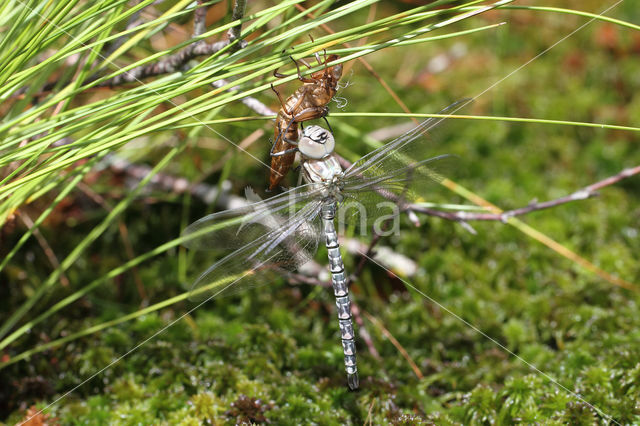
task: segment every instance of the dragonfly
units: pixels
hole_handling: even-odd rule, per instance
[[[319,54],[315,53],[317,65],[324,65],[324,69],[316,72],[306,77],[302,76],[298,62],[291,58],[295,65],[298,72],[298,79],[304,84],[295,91],[291,96],[284,100],[279,92],[271,84],[271,89],[276,93],[281,105],[276,118],[274,136],[271,152],[271,168],[269,190],[274,190],[283,179],[295,160],[296,144],[299,137],[298,123],[319,118],[326,118],[329,111],[327,105],[333,98],[338,88],[338,82],[342,75],[343,67],[341,63],[330,67],[327,64],[338,59],[338,55],[328,55],[324,49],[324,61],[321,60]],[[275,70],[273,75],[279,78],[286,77]],[[311,66],[301,58],[302,63],[311,70]]]
[[[305,127],[295,147],[300,152],[302,173],[305,183],[265,200],[258,200],[243,206],[208,215],[188,226],[182,233],[184,244],[187,248],[198,250],[224,249],[230,252],[201,273],[192,286],[189,298],[196,301],[233,293],[254,286],[263,285],[271,282],[270,274],[280,275],[299,268],[315,256],[322,241],[326,247],[333,291],[335,298],[348,387],[353,391],[360,386],[356,361],[355,333],[351,313],[348,276],[345,270],[335,223],[336,217],[350,225],[369,228],[373,222],[389,211],[381,207],[391,204],[397,207],[394,212],[398,214],[412,202],[422,200],[429,195],[429,183],[438,182],[444,178],[442,170],[450,167],[450,160],[455,157],[447,154],[428,158],[424,155],[431,145],[427,134],[445,118],[429,118],[410,131],[364,156],[346,169],[342,168],[334,151],[336,142],[332,133],[316,124]],[[441,114],[459,108],[463,99],[444,109]]]

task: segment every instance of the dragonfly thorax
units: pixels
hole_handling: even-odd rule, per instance
[[[332,155],[321,160],[307,159],[303,159],[304,178],[309,183],[314,183],[322,187],[324,197],[331,196],[337,200],[341,199],[340,193],[342,189],[343,170],[334,155]]]
[[[332,198],[337,201],[342,201],[342,181],[344,174],[341,166],[337,159],[333,154],[335,142],[332,134],[320,126],[313,125],[305,128],[301,136],[298,144],[298,148],[302,157],[302,164],[305,181],[319,185],[322,192],[323,198]]]

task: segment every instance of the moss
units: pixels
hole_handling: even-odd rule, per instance
[[[358,338],[358,358],[362,387],[357,393],[347,389],[331,290],[279,283],[208,302],[118,361],[119,357],[195,307],[184,302],[47,351],[0,371],[0,407],[7,424],[19,423],[32,403],[42,409],[104,367],[114,364],[47,410],[62,424],[234,424],[244,422],[280,424],[475,424],[608,424],[610,415],[619,424],[640,424],[640,320],[637,293],[624,290],[579,267],[508,226],[497,223],[473,223],[475,236],[453,223],[423,217],[420,230],[405,222],[400,235],[382,242],[417,262],[422,271],[409,281],[428,299],[372,264],[367,264],[352,293],[360,308],[379,320],[375,324],[362,317],[379,357],[373,355],[362,338]],[[452,152],[462,157],[449,176],[503,208],[520,207],[535,198],[543,200],[565,195],[640,161],[634,134],[548,125],[451,121],[432,142],[434,152]],[[640,84],[633,54],[613,54],[593,42],[600,24],[591,24],[479,99],[468,113],[622,123],[638,116]],[[391,49],[369,57],[379,74],[386,76],[413,111],[433,111],[454,99],[479,92],[574,28],[557,15],[508,12],[509,29],[465,38],[470,53],[437,78],[441,88],[434,92],[419,78],[428,59],[450,48],[449,42],[408,49]],[[528,215],[525,222],[627,281],[640,282],[639,187],[637,178],[603,189],[600,197]],[[22,337],[2,355],[14,354],[176,295],[188,287],[179,276],[178,250],[140,265],[137,273],[145,288],[145,299],[138,293],[133,271],[116,278]],[[172,194],[154,193],[153,207],[143,198],[122,217],[138,255],[179,234],[182,207]],[[1,312],[12,312],[50,271],[48,260],[30,255],[41,252],[36,243],[28,243],[5,274],[8,285]],[[116,226],[104,239],[99,239],[68,273],[72,285],[88,282],[127,261]],[[372,77],[356,65],[352,82],[342,95],[349,97],[351,111],[390,111],[387,98]],[[56,252],[67,253],[94,227],[97,213],[89,211],[70,228],[53,224],[42,227],[54,239]],[[198,180],[201,176],[194,158],[209,164],[220,160],[221,152],[197,153],[192,150],[172,163],[173,173]],[[238,194],[244,185],[264,188],[264,174],[245,158],[237,156],[232,178]],[[361,155],[371,149],[358,137],[344,134],[338,149]],[[125,187],[96,176],[95,191],[113,198],[123,195]],[[363,133],[396,121],[354,118],[347,121]],[[248,125],[228,129],[230,139],[240,141],[256,128]],[[386,334],[395,338],[421,371],[421,379]],[[194,219],[207,213],[210,207],[193,200],[190,214]],[[629,3],[619,17],[638,22],[638,10]],[[461,199],[434,188],[434,199],[458,203]],[[392,80],[402,72],[413,77],[398,85]],[[243,107],[229,107],[228,114],[247,115]],[[56,301],[70,293],[62,288],[50,298]],[[79,194],[68,203],[84,206],[85,198]],[[583,64],[576,72],[564,68],[576,61]],[[567,7],[587,8],[584,2],[571,1]],[[20,236],[9,235],[5,243],[9,246]],[[331,121],[338,134],[342,119]],[[348,258],[347,265],[356,265],[358,258]],[[208,181],[216,185],[219,174]]]

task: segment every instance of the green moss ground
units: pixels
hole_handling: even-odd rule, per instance
[[[402,235],[381,242],[416,260],[423,272],[408,281],[433,300],[427,299],[370,263],[352,292],[357,305],[384,325],[417,364],[425,378],[418,379],[408,363],[374,323],[363,320],[382,359],[376,360],[358,338],[361,391],[349,392],[346,387],[331,291],[278,283],[208,303],[50,407],[48,412],[64,424],[232,424],[243,421],[277,424],[385,424],[608,424],[607,415],[620,424],[640,424],[640,322],[638,293],[622,289],[586,271],[509,226],[498,223],[473,223],[477,236],[443,220],[424,218],[420,230],[404,222]],[[506,209],[562,196],[640,162],[639,137],[636,133],[534,124],[452,121],[442,131],[433,152],[451,152],[462,157],[449,176],[476,193]],[[594,22],[481,97],[467,113],[572,120],[637,126],[640,118],[640,34]],[[476,94],[579,26],[585,20],[563,15],[519,11],[494,13],[488,20],[509,22],[497,30],[439,44],[385,50],[367,58],[414,112],[433,112],[459,98]],[[0,400],[7,425],[19,421],[30,404],[44,407],[194,306],[183,303],[34,356],[0,371]],[[603,190],[597,198],[527,215],[525,222],[611,273],[640,286],[640,181],[637,177]],[[148,262],[101,287],[34,330],[9,349],[15,353],[139,309],[141,302],[135,283],[140,279],[152,304],[189,289],[179,275],[179,257],[176,251]],[[159,192],[143,198],[123,216],[136,254],[143,253],[179,234],[185,199]],[[106,213],[78,193],[43,231],[57,252],[67,253]],[[9,312],[46,276],[50,267],[36,242],[29,243],[2,277],[2,312]],[[72,285],[85,284],[128,260],[117,227],[112,227],[67,274]],[[345,111],[400,112],[367,71],[355,64],[350,86],[340,94],[350,101]],[[398,123],[398,119],[338,118],[331,120],[344,156],[364,154],[369,149],[356,135],[348,136],[346,124],[363,132]],[[237,155],[232,161],[230,177],[238,194],[247,183],[262,190],[265,174],[248,156]],[[423,68],[430,58],[449,49],[456,41],[465,43],[469,52],[442,74],[426,77]],[[192,150],[172,164],[167,172],[197,178],[192,160],[215,161],[215,154]],[[127,189],[100,175],[93,188],[107,198],[118,197]],[[624,2],[610,14],[638,24],[640,13],[631,2]],[[261,124],[250,124],[218,129],[238,142]],[[569,1],[562,6],[597,11],[604,7],[597,2]],[[208,208],[194,199],[188,214],[191,221],[205,214]],[[463,201],[439,189],[434,200]],[[22,234],[20,228],[4,236],[9,247]],[[72,290],[64,288],[49,297],[56,301]],[[258,146],[250,151],[266,159],[266,147]],[[378,13],[391,13],[399,5],[385,4]],[[225,114],[248,114],[242,107],[232,107]],[[267,92],[260,99],[275,106],[275,98]],[[614,44],[607,43],[607,30],[618,34]],[[359,260],[346,258],[350,269]]]

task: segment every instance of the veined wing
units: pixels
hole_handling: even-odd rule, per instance
[[[426,153],[429,147],[430,132],[446,119],[433,117],[425,120],[413,129],[401,136],[364,156],[345,171],[345,180],[350,180],[351,178],[381,176],[392,173],[409,165],[416,164],[430,157]],[[468,99],[463,99],[452,104],[440,111],[439,115],[451,114],[472,101]]]
[[[433,189],[432,183],[441,181],[455,165],[457,157],[449,155],[442,155],[430,158],[425,156],[430,147],[428,131],[432,130],[444,120],[444,118],[429,118],[415,128],[367,155],[353,165],[345,172],[343,192],[345,200],[339,213],[346,221],[362,228],[368,227],[382,216],[389,217],[397,214],[404,204],[417,201],[423,201]],[[463,106],[469,100],[461,100],[442,110],[440,114],[452,113]]]
[[[405,165],[388,173],[379,176],[368,173],[360,176],[352,176],[344,182],[342,193],[344,198],[338,209],[338,219],[355,227],[363,234],[374,224],[381,225],[384,220],[398,215],[407,204],[426,200],[433,195],[434,183],[442,180],[455,165],[457,157],[450,155],[442,155],[408,165]]]
[[[181,244],[193,250],[214,250],[239,248],[247,244],[242,238],[236,238],[240,227],[249,229],[248,225],[254,223],[260,223],[273,214],[282,214],[287,210],[293,215],[308,203],[321,196],[320,191],[313,185],[305,184],[264,200],[260,200],[253,202],[248,201],[246,205],[210,214],[196,221],[183,230],[182,236],[185,241]],[[258,196],[248,194],[248,199]]]
[[[322,235],[319,222],[319,214],[322,202],[318,191],[308,184],[266,200],[253,203],[243,207],[212,214],[193,223],[183,231],[184,245],[190,248],[213,250],[218,248],[227,250],[227,254],[204,271],[195,281],[191,288],[190,300],[200,300],[219,295],[227,295],[257,285],[266,284],[268,272],[274,272],[280,269],[293,270],[305,263],[315,254],[319,240]],[[228,248],[238,248],[229,254]]]

